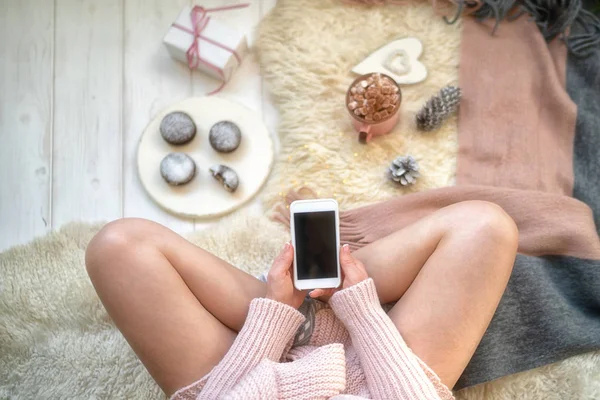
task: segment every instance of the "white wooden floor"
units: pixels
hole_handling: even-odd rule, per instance
[[[135,163],[137,142],[145,126],[156,113],[169,104],[188,97],[203,95],[219,83],[196,72],[192,73],[185,65],[170,58],[162,44],[162,37],[184,5],[200,4],[206,7],[238,3],[246,0],[49,0],[0,0],[0,251],[13,245],[23,243],[71,221],[107,221],[126,216],[138,216],[154,220],[182,233],[202,228],[207,222],[181,219],[162,210],[149,199],[138,181]],[[277,114],[265,95],[256,60],[250,55],[232,80],[219,95],[239,102],[261,113],[272,133],[276,132]],[[221,12],[212,16],[245,31],[252,42],[256,25],[277,0],[247,0],[252,4],[249,8]]]

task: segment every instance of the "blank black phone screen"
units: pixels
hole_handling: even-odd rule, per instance
[[[297,272],[298,279],[314,279],[333,278],[337,277],[337,248],[335,211],[320,211],[314,212],[294,213],[294,227],[295,231]]]

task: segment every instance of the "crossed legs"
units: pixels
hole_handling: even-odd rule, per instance
[[[143,219],[122,219],[106,225],[91,242],[86,253],[86,263],[89,275],[107,311],[155,380],[168,395],[204,376],[221,360],[243,325],[251,299],[265,295],[265,284],[186,240],[161,225]],[[354,253],[365,265],[376,285],[382,302],[398,301],[389,314],[411,349],[436,372],[447,386],[453,387],[475,350],[492,317],[509,278],[517,249],[517,232],[514,222],[498,207],[490,203],[472,201],[449,206],[399,231],[362,248]]]

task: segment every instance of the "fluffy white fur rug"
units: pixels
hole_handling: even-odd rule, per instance
[[[165,397],[134,354],[120,333],[111,322],[88,279],[84,264],[85,247],[101,226],[77,223],[69,225],[59,231],[25,245],[13,248],[0,254],[0,399],[161,399]],[[192,236],[190,240],[253,274],[261,272],[270,264],[289,235],[281,226],[263,217],[251,217],[241,213],[225,219],[219,226]]]
[[[346,5],[340,0],[279,0],[277,6],[261,23],[256,43],[262,73],[281,117],[279,129],[282,151],[262,198],[269,206],[290,188],[306,185],[319,192],[320,196],[336,198],[342,207],[353,207],[392,197],[403,193],[450,185],[454,180],[457,146],[457,126],[455,118],[450,119],[441,129],[430,134],[417,132],[414,116],[427,99],[445,85],[457,83],[461,24],[447,25],[434,12],[429,2],[420,1],[404,6],[380,6],[372,8]],[[401,121],[391,134],[377,138],[366,146],[359,143],[346,112],[344,101],[346,90],[355,77],[349,70],[375,50],[393,40],[412,36],[422,40],[424,51],[420,58],[429,70],[429,77],[422,83],[402,87]],[[412,154],[421,165],[422,176],[416,185],[402,189],[385,177],[388,166],[395,157],[404,154]]]
[[[397,154],[410,152],[421,161],[423,176],[418,185],[407,190],[419,190],[451,184],[454,171],[456,144],[456,121],[452,120],[440,131],[428,136],[416,133],[412,116],[422,101],[444,84],[456,83],[460,26],[446,26],[436,19],[428,4],[418,4],[408,7],[384,7],[367,11],[342,5],[334,0],[281,0],[262,26],[258,43],[263,67],[281,114],[282,153],[262,198],[271,206],[287,188],[305,184],[321,191],[322,196],[335,194],[344,208],[364,204],[404,193],[384,179],[385,166]],[[85,247],[99,226],[72,224],[55,233],[0,254],[0,399],[86,399],[95,398],[160,399],[164,397],[111,322],[99,301],[85,273],[84,260]],[[403,121],[395,132],[366,146],[358,145],[343,111],[343,94],[352,77],[347,70],[371,51],[394,38],[413,35],[421,38],[426,48],[421,60],[430,68],[430,76],[424,83],[404,89]],[[462,399],[600,399],[600,353],[592,353],[462,391],[457,396]],[[288,235],[281,227],[265,218],[238,213],[223,220],[217,227],[198,233],[190,240],[251,273],[261,272],[269,264]]]

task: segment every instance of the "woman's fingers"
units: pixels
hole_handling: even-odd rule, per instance
[[[362,262],[353,257],[351,253],[348,245],[344,245],[340,252],[340,262],[344,278],[342,287],[346,288],[368,278],[368,275],[364,266]]]
[[[344,244],[341,249],[340,254],[340,261],[341,267],[345,274],[348,274],[350,269],[355,266],[356,259],[351,254],[349,246],[346,244]]]
[[[279,254],[274,261],[269,273],[270,276],[278,278],[284,276],[289,270],[292,264],[293,260],[293,249],[290,243],[286,242],[282,250]]]
[[[308,293],[311,298],[317,298],[325,296],[329,296],[333,295],[335,289],[315,289]]]
[[[340,261],[342,272],[342,287],[345,288],[368,278],[365,268],[359,260],[355,259],[351,253],[349,246],[345,243],[340,250]],[[332,288],[328,289],[315,289],[309,292],[309,297],[314,298],[331,297],[338,289],[336,288]]]

